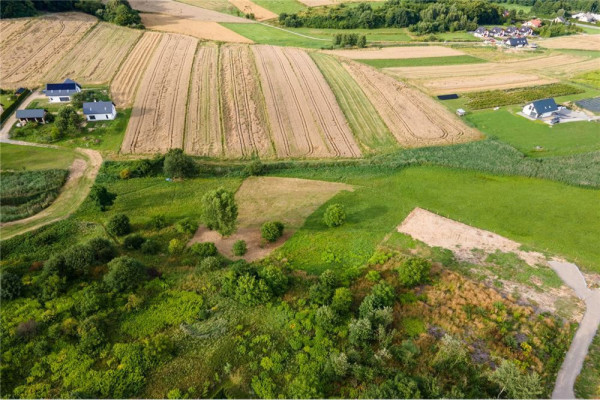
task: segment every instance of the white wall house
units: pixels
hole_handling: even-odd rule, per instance
[[[63,83],[50,83],[46,84],[46,88],[44,91],[45,95],[47,96],[50,103],[67,102],[71,102],[72,96],[76,93],[81,92],[81,86],[75,82],[67,78]]]
[[[116,109],[113,103],[109,101],[101,101],[97,102],[89,102],[83,103],[83,112],[85,116],[87,121],[110,120],[114,120],[117,114]]]
[[[548,117],[552,115],[558,111],[558,107],[553,98],[539,100],[528,104],[523,108],[522,113],[532,118],[544,118]]]

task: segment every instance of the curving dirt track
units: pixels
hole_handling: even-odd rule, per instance
[[[0,87],[7,89],[22,86],[36,86],[41,84],[48,71],[71,50],[90,28],[97,23],[96,18],[85,14],[77,13],[62,13],[48,15],[37,18],[24,18],[25,23],[0,20]]]
[[[127,107],[132,103],[141,78],[162,36],[158,33],[150,32],[145,32],[125,61],[111,83],[110,89],[113,102],[119,107]]]
[[[439,57],[464,55],[466,53],[448,47],[440,46],[405,46],[403,47],[388,47],[376,49],[338,50],[325,50],[323,53],[354,59],[361,59],[365,60],[374,59],[405,59],[416,58]]]
[[[274,152],[269,133],[263,98],[257,77],[256,69],[252,53],[247,46],[222,46],[221,51],[220,62],[221,92],[223,109],[225,152],[228,157],[267,156],[272,156]]]
[[[68,77],[81,83],[100,84],[109,82],[115,74],[121,63],[142,34],[141,30],[135,30],[106,23],[100,22],[67,54],[52,69],[45,78],[49,81],[62,81]]]
[[[221,114],[219,102],[218,47],[214,45],[198,46],[192,73],[191,84],[188,102],[184,148],[187,153],[196,155],[220,157],[223,153],[222,144]]]
[[[149,64],[138,91],[121,151],[125,153],[147,153],[165,152],[172,148],[182,148],[185,120],[186,103],[191,71],[197,44],[197,40],[187,36],[171,34],[165,34]]]
[[[443,144],[449,144],[468,141],[479,138],[480,134],[473,129],[467,126],[440,104],[417,90],[397,81],[389,76],[365,65],[353,62],[345,62],[344,66],[364,90],[399,143],[406,147],[420,147]]]
[[[274,138],[276,151],[279,157],[349,157],[360,156],[360,152],[337,102],[331,103],[334,96],[317,67],[309,56],[304,57],[296,52],[301,50],[287,49],[270,46],[253,46],[253,50],[256,58]]]

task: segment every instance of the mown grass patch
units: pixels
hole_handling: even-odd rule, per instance
[[[229,23],[220,23],[225,27],[253,41],[258,44],[265,44],[281,46],[289,46],[318,49],[325,48],[330,48],[332,45],[332,41],[315,39],[301,36],[279,29],[261,24]]]
[[[285,13],[290,14],[296,13],[306,9],[305,5],[296,0],[253,0],[254,3],[267,9],[277,14]]]
[[[4,143],[0,143],[0,169],[4,171],[9,170],[24,170],[61,169],[66,169],[71,165],[76,156],[74,151],[67,149],[58,149],[16,145]]]
[[[477,110],[514,104],[520,104],[542,99],[584,93],[585,90],[571,85],[560,83],[554,83],[552,84],[544,85],[533,87],[498,90],[465,93],[463,96],[467,99],[466,106],[473,110]]]
[[[600,398],[600,332],[598,332],[595,337],[589,349],[584,365],[580,374],[577,379],[575,386],[575,393],[577,398],[584,398],[589,399]]]
[[[462,64],[485,63],[486,60],[467,55],[461,55],[457,56],[435,57],[401,59],[382,59],[360,60],[356,60],[358,61],[377,68],[410,67],[417,66],[430,66],[453,65]]]

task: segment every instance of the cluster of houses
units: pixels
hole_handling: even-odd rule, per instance
[[[572,17],[580,22],[591,23],[595,24],[598,21],[600,21],[600,14],[592,13],[588,12],[586,13],[582,12],[577,14],[572,15]]]
[[[82,91],[81,86],[76,82],[70,79],[66,79],[63,83],[50,83],[46,84],[46,88],[43,92],[50,103],[67,103],[71,102],[74,95]],[[114,120],[117,114],[116,109],[113,103],[109,101],[95,101],[93,102],[84,102],[82,107],[84,115],[87,121],[110,120]],[[22,126],[28,122],[46,123],[46,119],[47,111],[43,109],[25,109],[16,111],[16,117]]]
[[[523,47],[529,45],[527,38],[534,35],[534,28],[538,28],[542,26],[542,21],[539,19],[533,19],[523,24],[521,27],[512,26],[504,27],[495,27],[491,29],[481,26],[474,31],[474,36],[511,47]]]

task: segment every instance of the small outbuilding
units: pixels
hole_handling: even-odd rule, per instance
[[[26,89],[21,87],[19,88],[15,91],[15,95],[18,95],[16,96],[20,95],[25,92]]]
[[[97,101],[93,102],[89,102],[83,103],[83,112],[87,120],[87,121],[108,120],[114,120],[117,114],[116,109],[113,103],[109,101]]]
[[[461,117],[466,115],[466,111],[464,109],[460,108],[456,110],[456,114]]]
[[[62,83],[50,83],[46,84],[46,89],[43,91],[48,98],[49,102],[53,103],[62,102],[70,102],[74,94],[81,92],[81,87],[77,82],[67,79]]]
[[[45,123],[46,111],[43,109],[27,109],[23,110],[16,110],[16,117],[20,122],[21,124],[25,124],[28,122],[34,122]]]
[[[558,106],[553,98],[546,99],[540,100],[527,104],[522,110],[523,114],[536,119],[549,117],[558,111]]]

